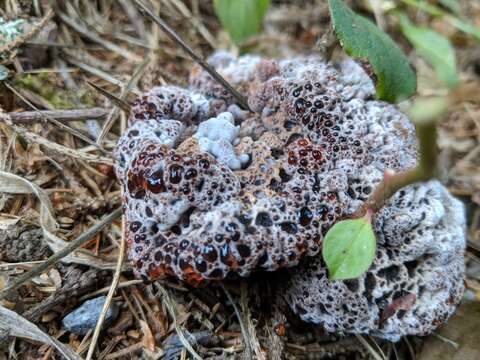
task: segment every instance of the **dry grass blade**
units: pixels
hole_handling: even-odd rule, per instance
[[[386,358],[382,353],[382,355],[377,352],[368,342],[362,335],[356,334],[355,335],[358,340],[369,352],[375,360],[386,360]]]
[[[266,354],[262,351],[260,342],[258,338],[256,329],[254,324],[252,320],[252,313],[249,306],[248,301],[248,288],[246,282],[242,282],[240,289],[241,293],[240,298],[240,307],[243,314],[245,323],[245,327],[248,332],[248,336],[245,340],[249,342],[256,359],[261,360],[266,360]]]
[[[91,139],[77,130],[66,125],[59,121],[55,119],[50,117],[44,113],[44,118],[48,120],[57,126],[61,129],[73,135],[91,145],[98,147],[96,143]],[[40,111],[24,97],[14,88],[9,84],[5,82],[5,86],[13,92],[26,103],[36,111]]]
[[[119,2],[128,17],[130,22],[134,28],[137,35],[146,41],[146,39],[148,33],[143,22],[143,20],[139,15],[137,9],[131,1],[132,0],[119,0]]]
[[[1,306],[0,307],[0,333],[6,333],[6,335],[23,338],[47,344],[53,347],[68,360],[81,360],[83,359],[71,349],[45,333],[35,325],[16,313]]]
[[[17,126],[11,126],[13,130],[27,139],[33,142],[43,146],[60,154],[68,155],[69,156],[87,161],[88,162],[101,163],[109,165],[113,165],[113,161],[111,158],[94,155],[74,149],[67,147],[51,141],[37,134]],[[98,148],[95,144],[95,149],[99,149]]]
[[[68,243],[68,245],[50,257],[45,261],[41,263],[17,278],[8,286],[0,292],[0,299],[2,299],[11,292],[30,279],[40,274],[57,262],[71,253],[94,236],[98,232],[105,226],[112,222],[121,215],[122,211],[121,207],[117,209],[72,241]]]
[[[34,111],[12,112],[8,114],[14,124],[32,124],[43,120],[46,118],[52,118],[60,122],[101,119],[106,117],[108,113],[108,109],[96,107],[98,108],[65,110],[42,110]]]
[[[148,17],[154,21],[171,40],[177,44],[196,62],[209,73],[211,77],[224,87],[236,99],[243,109],[251,111],[248,105],[247,99],[234,88],[212,67],[198,55],[194,52],[192,48],[181,39],[162,19],[157,16],[140,0],[135,0],[136,4],[143,10]]]
[[[208,43],[213,49],[217,49],[217,42],[216,40],[205,26],[200,20],[193,16],[189,8],[182,2],[178,0],[169,0],[178,10],[182,15],[186,17],[193,26],[197,28],[199,33]]]
[[[86,360],[91,360],[96,346],[101,329],[105,319],[106,315],[119,282],[120,276],[122,269],[122,264],[124,259],[125,247],[126,239],[125,241],[124,231],[122,231],[122,236],[120,244],[120,248],[117,263],[113,280],[108,293],[103,307],[95,328],[86,358]],[[122,229],[125,225],[123,224],[126,222],[122,218]]]
[[[252,353],[253,353],[250,341],[249,342],[250,337],[251,337],[247,327],[235,302],[229,291],[227,290],[223,284],[221,284],[223,290],[227,296],[228,299],[232,305],[239,322],[243,339],[244,347],[244,358],[247,359],[252,359]]]
[[[106,49],[116,53],[129,60],[135,62],[141,62],[142,58],[138,55],[127,50],[111,42],[104,39],[98,35],[94,32],[86,28],[69,17],[65,14],[57,10],[56,14],[62,21],[79,33],[83,36],[101,45]]]
[[[124,86],[124,82],[97,67],[88,64],[77,60],[71,55],[67,53],[66,59],[68,62],[82,70],[108,82],[116,86],[120,87]]]
[[[124,99],[132,88],[134,87],[140,78],[144,73],[146,68],[150,61],[148,57],[138,66],[133,75],[121,92],[119,99],[123,101],[122,104],[126,102]],[[97,139],[97,144],[101,146],[101,144],[113,125],[116,118],[118,114],[117,108],[114,108],[110,113],[102,128],[102,130]]]
[[[131,109],[131,105],[126,101],[120,98],[104,89],[89,81],[87,81],[87,84],[94,88],[96,90],[102,95],[104,96],[121,109],[128,114],[130,113]]]
[[[52,256],[61,258],[66,257],[65,261],[88,265],[100,268],[111,268],[111,263],[98,258],[90,253],[77,251],[74,255],[70,253],[80,245],[73,247],[72,242],[67,242],[56,235],[57,227],[57,223],[55,219],[52,205],[48,196],[42,189],[35,184],[17,175],[9,173],[4,171],[0,171],[0,192],[15,194],[34,194],[40,201],[40,223],[45,241],[55,254]],[[81,242],[79,238],[85,241],[90,238],[84,239],[89,233],[88,231],[75,240]],[[119,216],[122,210],[118,209],[113,213]],[[38,266],[45,266],[45,263]],[[111,222],[115,218],[108,220]],[[73,248],[67,252],[72,246]]]
[[[193,357],[197,360],[202,360],[202,358],[193,348],[187,339],[184,333],[177,320],[175,307],[174,302],[171,297],[167,290],[161,285],[157,282],[155,285],[162,295],[162,299],[165,306],[167,310],[172,318],[173,324],[179,339],[182,344]]]
[[[5,113],[4,113],[0,107],[0,122],[4,122],[10,127],[17,133],[21,135],[28,140],[43,146],[55,152],[84,160],[88,162],[98,163],[102,163],[110,165],[113,165],[113,160],[110,158],[94,155],[74,149],[67,147],[51,141],[37,134],[23,128],[19,126],[13,124],[12,119]],[[95,150],[99,147],[95,146]]]

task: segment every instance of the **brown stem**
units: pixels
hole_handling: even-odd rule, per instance
[[[379,211],[385,204],[397,191],[406,186],[415,182],[426,181],[436,176],[437,160],[436,133],[436,124],[434,120],[428,122],[420,123],[416,125],[417,134],[420,146],[420,158],[419,163],[416,168],[405,172],[397,173],[387,170],[384,175],[384,180],[378,185],[373,193],[363,206],[353,214],[352,218],[362,217],[369,209],[374,212]]]
[[[86,81],[88,85],[89,85],[99,92],[100,94],[104,96],[121,109],[127,114],[130,114],[131,108],[133,106],[126,101],[118,97],[99,86],[90,81]]]
[[[109,109],[96,107],[98,108],[66,110],[44,110],[34,111],[12,112],[8,113],[9,116],[14,124],[32,124],[46,119],[44,118],[52,118],[58,121],[63,122],[77,121],[81,120],[100,119],[105,118],[109,111]]]

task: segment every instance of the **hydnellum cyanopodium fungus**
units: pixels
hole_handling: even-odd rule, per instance
[[[372,218],[378,245],[374,262],[366,273],[354,280],[330,281],[321,255],[322,241],[329,228],[340,220],[349,218],[362,207],[382,180],[386,170],[403,172],[416,167],[418,156],[414,125],[395,106],[374,99],[376,88],[358,63],[349,59],[337,65],[326,63],[316,56],[277,61],[251,56],[236,58],[226,53],[215,53],[209,63],[242,93],[247,94],[249,107],[255,112],[245,111],[235,104],[235,99],[197,65],[191,71],[189,89],[171,86],[157,87],[141,95],[134,104],[127,129],[119,141],[116,151],[118,179],[123,183],[125,198],[126,232],[130,258],[138,275],[151,280],[172,275],[194,286],[236,275],[245,277],[257,270],[275,271],[280,268],[290,268],[290,279],[283,284],[282,294],[292,308],[303,320],[323,325],[327,330],[370,334],[394,340],[405,334],[428,334],[451,315],[463,294],[465,231],[463,207],[437,180],[409,185],[396,193]]]

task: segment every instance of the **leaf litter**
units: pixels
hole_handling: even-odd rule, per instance
[[[67,122],[75,129],[88,135],[91,123],[102,129],[103,120],[107,115],[110,123],[104,127],[99,139],[105,152],[111,151],[126,122],[123,111],[114,111],[115,104],[88,86],[88,81],[129,103],[139,91],[161,84],[185,84],[192,61],[153,24],[142,16],[134,1],[65,3],[57,2],[51,15],[41,2],[26,3],[12,0],[0,6],[0,16],[7,21],[15,21],[19,16],[35,26],[25,33],[12,32],[14,39],[1,46],[9,51],[0,64],[9,71],[2,80],[14,84],[33,105],[55,118],[73,110],[79,112]],[[409,356],[412,351],[419,355],[422,341],[419,337],[393,345],[384,342],[374,343],[369,339],[343,338],[303,324],[290,323],[284,334],[284,316],[269,308],[273,294],[271,280],[260,276],[245,288],[226,283],[225,289],[215,286],[204,289],[187,289],[181,284],[168,281],[158,284],[143,284],[133,279],[124,263],[123,271],[116,276],[117,290],[111,292],[114,300],[122,306],[118,322],[99,334],[92,358],[107,359],[137,358],[143,353],[154,359],[165,355],[231,359],[244,357],[244,333],[252,337],[250,344],[257,357],[278,358],[273,349],[283,348],[285,357],[293,359],[322,358],[340,356],[383,357],[383,353]],[[112,177],[112,157],[37,115],[17,124],[10,115],[35,111],[0,83],[0,102],[2,107],[0,127],[1,163],[0,184],[0,216],[2,226],[9,227],[27,224],[41,228],[48,246],[56,253],[100,222],[120,205],[120,189]],[[7,339],[5,351],[20,358],[52,357],[52,353],[71,359],[85,358],[94,330],[82,338],[65,332],[61,327],[61,319],[83,301],[111,288],[113,273],[122,243],[121,224],[118,219],[94,235],[81,247],[52,265],[63,281],[49,293],[39,282],[28,281],[2,301],[0,320],[0,339]],[[449,189],[465,200],[469,208],[470,245],[468,262],[469,292],[478,297],[477,283],[480,278],[480,165],[480,106],[479,101],[469,99],[450,109],[447,120],[441,124],[439,144]],[[328,26],[329,16],[324,1],[306,0],[302,1],[273,1],[266,18],[264,32],[238,44],[271,56],[281,57],[310,53]],[[184,4],[176,0],[162,0],[153,4],[153,9],[198,53],[206,56],[213,50],[212,44],[220,48],[230,46],[209,4],[199,1]],[[419,16],[421,10],[409,8],[409,14],[418,26],[433,27],[452,40],[458,56],[458,69],[461,79],[479,84],[477,43],[434,15]],[[422,59],[412,53],[411,60],[418,72],[420,94],[434,95],[439,93],[434,73]],[[48,71],[49,81],[41,80],[55,92],[67,95],[61,101],[14,81],[30,70],[39,71],[28,75],[38,78]],[[8,264],[2,260],[0,291],[38,264],[34,262]],[[460,0],[460,10],[472,24],[480,20],[480,5]],[[412,49],[401,38],[394,21],[384,13],[386,29],[408,54]],[[44,35],[36,24],[43,24],[54,23],[56,29]],[[93,108],[105,109],[100,115],[87,118]],[[48,55],[43,62],[34,56],[36,50]],[[372,14],[370,9],[354,4],[362,13]],[[143,70],[139,65],[148,56],[152,59]],[[143,74],[137,83],[134,75],[137,68]],[[394,306],[409,306],[406,300]],[[84,280],[69,284],[77,276]],[[64,294],[83,294],[71,297]]]

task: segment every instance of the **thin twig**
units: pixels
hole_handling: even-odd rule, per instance
[[[45,118],[58,127],[63,130],[71,134],[89,144],[99,148],[97,144],[87,136],[83,134],[78,130],[71,127],[55,119],[50,117],[44,113]],[[36,111],[41,111],[27,99],[18,91],[14,87],[9,84],[5,82],[5,86],[10,90],[28,105]]]
[[[43,272],[51,266],[89,240],[105,226],[112,222],[121,215],[122,211],[121,207],[117,209],[100,221],[69,243],[70,244],[50,257],[42,263],[34,267],[14,280],[12,284],[4,288],[0,293],[0,300],[6,297],[11,292],[27,281]]]
[[[243,109],[251,111],[248,105],[246,98],[235,89],[212,67],[209,64],[193,51],[193,49],[178,36],[173,29],[170,28],[162,19],[157,16],[140,0],[135,0],[136,4],[144,11],[146,15],[158,25],[166,34],[171,40],[177,44],[196,62],[206,71],[231,94],[234,96]]]
[[[182,344],[193,357],[197,360],[202,360],[202,358],[193,348],[187,339],[182,329],[178,323],[176,315],[175,306],[173,301],[170,295],[166,289],[160,284],[157,282],[154,284],[161,293],[162,295],[162,300],[167,310],[172,318],[173,324],[179,339]]]
[[[86,360],[91,360],[98,340],[98,338],[109,308],[115,292],[120,279],[120,275],[122,270],[122,265],[124,258],[126,238],[125,240],[124,230],[122,234],[119,253],[116,267],[114,276],[111,285],[101,312],[96,325],[88,351],[86,358]],[[122,222],[122,229],[125,225],[125,221],[123,217]]]
[[[126,102],[125,99],[130,91],[137,83],[140,78],[144,73],[146,68],[150,61],[150,58],[147,56],[145,60],[136,68],[133,74],[130,79],[123,88],[118,98],[121,100]],[[118,109],[116,107],[112,109],[103,125],[102,129],[96,141],[99,146],[101,146],[105,137],[106,137],[114,123],[117,118],[118,113]]]
[[[230,293],[225,287],[222,283],[221,286],[223,290],[227,296],[228,299],[232,305],[239,322],[243,339],[244,347],[244,358],[246,359],[250,359],[254,358],[252,356],[253,352],[249,340],[250,335],[246,325],[245,324],[242,317],[240,312],[233,298]]]
[[[65,110],[42,110],[34,111],[12,112],[8,113],[14,124],[29,124],[38,122],[43,120],[46,118],[52,118],[58,121],[63,122],[97,119],[103,119],[108,113],[110,109],[95,107],[97,108]]]
[[[112,94],[104,89],[93,83],[89,81],[86,81],[88,85],[92,87],[104,96],[121,109],[128,114],[129,114],[131,109],[131,105],[126,101]]]

